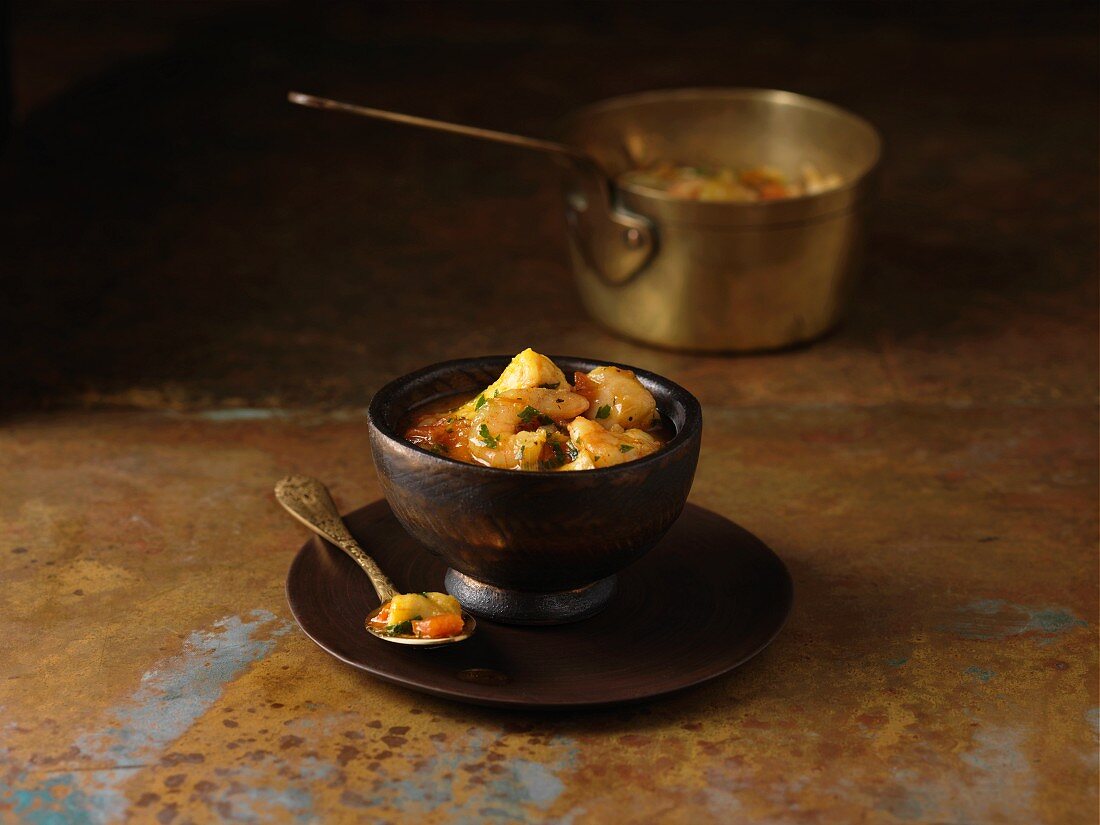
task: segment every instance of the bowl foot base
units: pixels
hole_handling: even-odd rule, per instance
[[[478,617],[507,624],[524,625],[556,625],[579,621],[600,612],[608,603],[616,590],[616,579],[614,575],[577,589],[552,592],[534,592],[505,589],[484,583],[449,568],[445,575],[445,589],[459,601],[464,609]]]

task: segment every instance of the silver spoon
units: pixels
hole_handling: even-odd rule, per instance
[[[348,554],[367,575],[380,601],[380,606],[367,617],[366,629],[377,637],[393,643],[423,646],[436,646],[464,641],[476,631],[476,620],[463,610],[464,627],[462,633],[456,636],[434,639],[400,635],[388,635],[370,626],[370,620],[399,592],[372,558],[366,554],[347,529],[325,485],[317,479],[307,476],[293,475],[283,479],[275,485],[275,498],[292,516],[313,531]]]

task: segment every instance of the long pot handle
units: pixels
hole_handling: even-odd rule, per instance
[[[547,154],[574,172],[571,182],[567,219],[588,264],[609,284],[624,284],[642,269],[652,256],[656,246],[654,227],[648,219],[622,209],[613,202],[613,191],[607,175],[592,158],[581,150],[566,144],[368,107],[291,91],[287,94],[289,102],[306,107],[329,110],[506,144]]]

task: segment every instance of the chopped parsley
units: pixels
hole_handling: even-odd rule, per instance
[[[479,430],[479,435],[484,445],[490,448],[497,448],[499,445],[499,438],[492,435],[489,431],[487,425],[482,423]]]
[[[566,455],[561,443],[552,440],[549,444],[552,451],[553,456],[546,464],[548,468],[555,469],[563,465],[566,461]]]
[[[607,419],[610,415],[611,409],[611,405],[605,405],[598,408],[596,414],[596,419]]]
[[[539,411],[535,408],[529,405],[528,405],[518,413],[519,420],[524,423],[528,423],[533,419],[540,415]]]
[[[634,449],[633,445],[624,444],[620,444],[619,449],[621,453],[626,453]]]
[[[421,620],[422,617],[418,615],[408,620],[387,627],[385,631],[387,635],[411,635],[413,630],[412,626],[412,622]]]
[[[555,382],[553,383],[540,384],[538,388],[554,390],[552,389],[558,389],[560,385],[560,382]]]
[[[576,460],[578,456],[578,452],[571,441],[552,439],[548,440],[546,446],[550,449],[551,453],[548,459],[539,462],[540,469],[547,470],[558,469],[568,462]]]
[[[474,409],[477,410],[484,406],[487,402],[483,394],[476,398]]]
[[[553,419],[548,416],[544,414],[540,414],[538,420],[541,425],[548,426],[553,424]]]

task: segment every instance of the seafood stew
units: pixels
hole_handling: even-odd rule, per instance
[[[730,167],[706,167],[682,165],[663,162],[640,169],[631,170],[619,176],[620,183],[658,190],[674,198],[704,201],[737,202],[755,202],[809,196],[837,188],[844,183],[839,175],[821,173],[814,164],[804,163],[798,176],[790,177],[774,167],[762,166],[749,169],[736,170]]]
[[[651,394],[630,370],[609,366],[598,367],[587,373],[575,372],[571,383],[550,359],[529,349],[518,354],[494,382],[473,397],[439,399],[412,410],[401,428],[405,439],[423,448],[456,460],[501,469],[537,471],[570,471],[602,468],[635,460],[658,451],[672,435]]]

